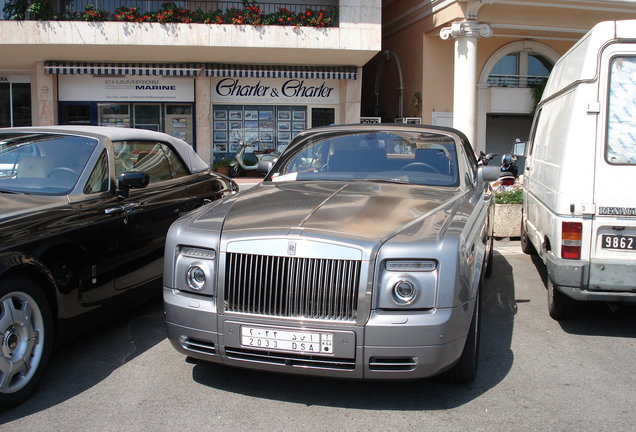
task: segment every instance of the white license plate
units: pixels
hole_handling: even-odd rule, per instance
[[[631,250],[636,250],[636,236],[609,235],[602,235],[602,248],[608,249]]]
[[[328,333],[305,331],[294,331],[271,328],[252,327],[248,326],[241,326],[241,343],[243,346],[270,350],[293,351],[293,352],[331,354],[333,353],[333,333]]]

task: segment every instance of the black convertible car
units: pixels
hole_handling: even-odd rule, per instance
[[[161,292],[162,260],[165,237],[170,224],[181,215],[202,205],[237,191],[237,185],[228,178],[215,174],[187,143],[162,133],[133,129],[98,127],[54,127],[10,128],[0,130],[0,408],[8,407],[27,397],[40,379],[55,342],[67,337],[85,325],[87,317],[94,321],[135,305]]]

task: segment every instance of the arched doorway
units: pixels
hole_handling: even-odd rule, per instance
[[[543,44],[532,41],[519,41],[507,45],[494,52],[485,64],[479,79],[478,120],[478,150],[501,154],[510,152],[512,144],[516,138],[527,139],[531,125],[534,105],[534,89],[543,85],[553,66],[560,56],[555,50]]]

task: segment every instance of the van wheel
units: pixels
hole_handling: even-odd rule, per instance
[[[529,239],[525,228],[525,224],[522,217],[520,235],[520,243],[522,251],[523,252],[530,255],[535,255],[537,254],[536,250],[533,245]]]
[[[573,315],[575,307],[573,300],[560,292],[552,282],[548,275],[547,282],[548,310],[550,316],[557,321],[560,320],[569,318]]]
[[[465,345],[458,361],[452,368],[445,373],[444,379],[449,382],[461,384],[465,384],[473,381],[477,374],[480,334],[481,310],[481,297],[479,288],[475,301],[475,305]]]

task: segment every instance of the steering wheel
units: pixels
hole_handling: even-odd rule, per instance
[[[399,171],[403,171],[409,168],[414,167],[421,167],[425,168],[426,171],[428,171],[439,174],[440,172],[439,170],[429,164],[422,162],[413,162],[403,166]]]
[[[57,173],[70,173],[77,177],[79,176],[79,173],[72,169],[67,167],[56,167],[47,174],[47,178],[51,178],[52,177]]]

